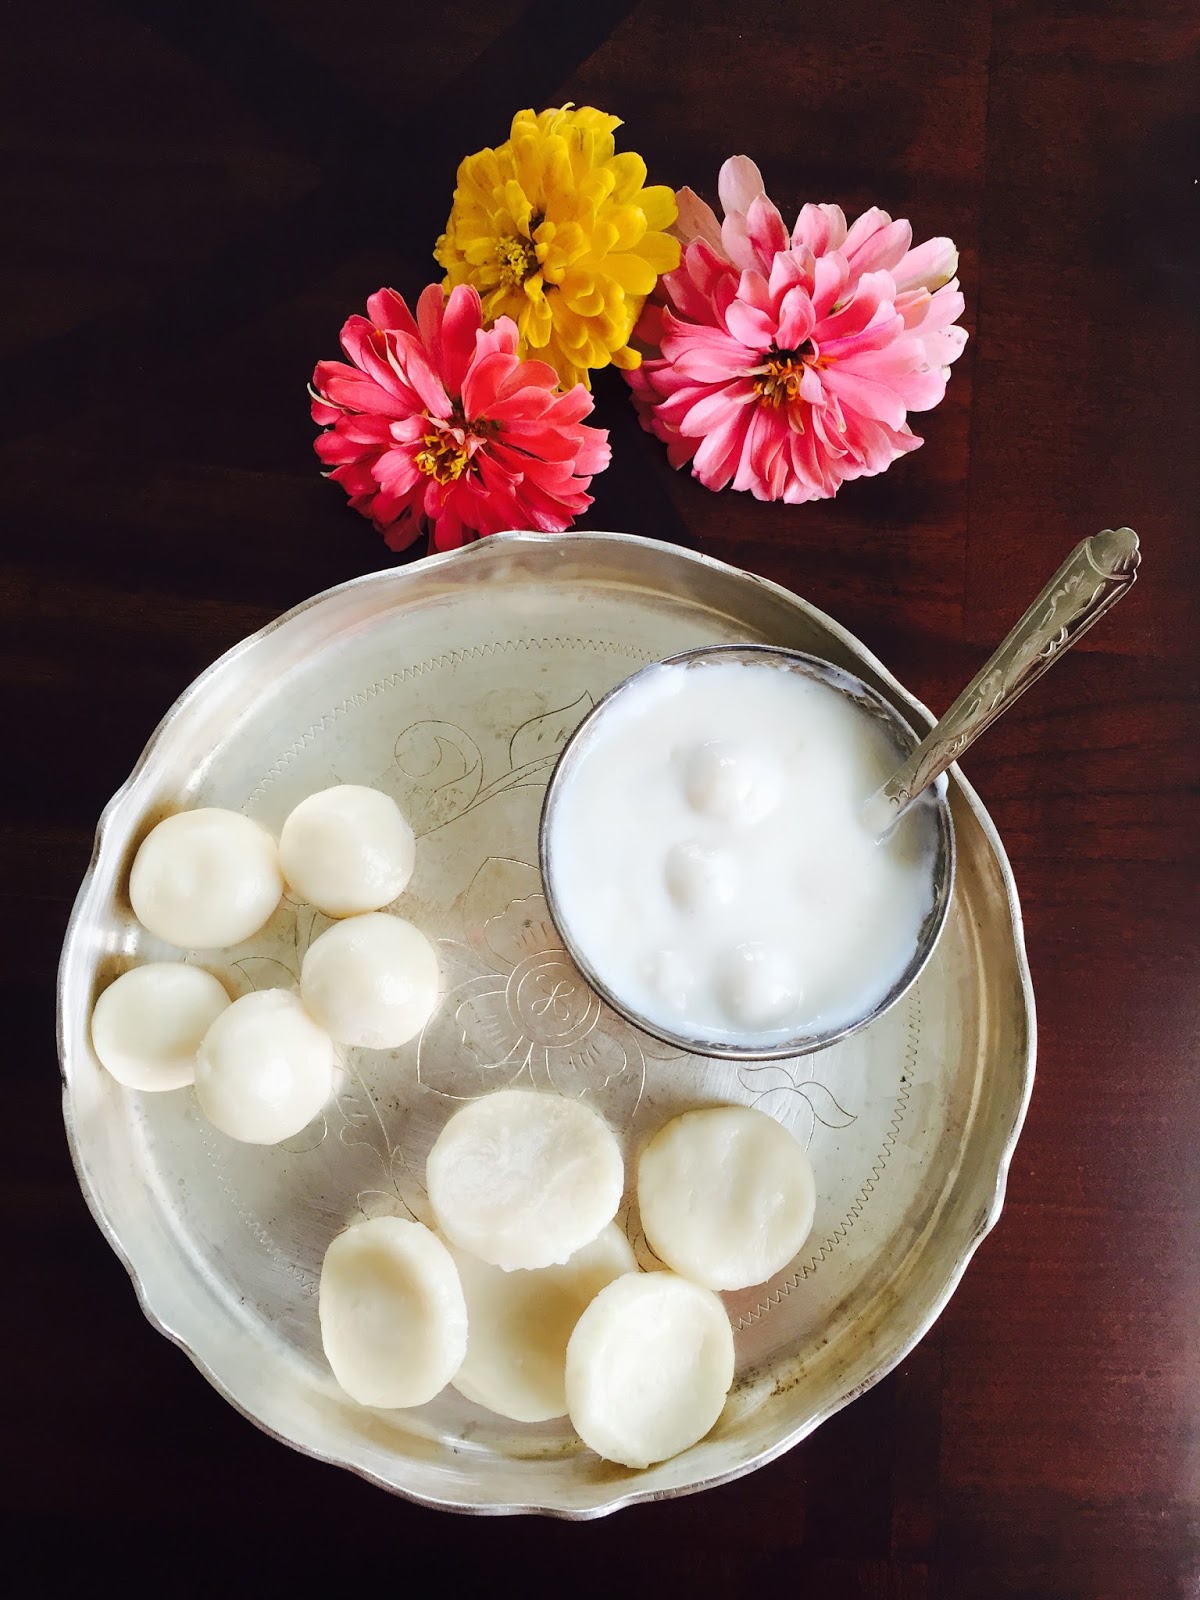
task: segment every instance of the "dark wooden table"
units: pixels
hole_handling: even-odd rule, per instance
[[[1196,202],[1197,16],[1182,0],[959,0],[901,6],[494,0],[488,7],[325,0],[44,0],[6,10],[3,58],[3,435],[3,1011],[6,1027],[4,1193],[6,1562],[21,1595],[57,1594],[72,1576],[109,1576],[138,1593],[245,1592],[297,1564],[303,1592],[412,1582],[413,1560],[443,1589],[508,1581],[532,1592],[781,1592],[834,1597],[1170,1597],[1200,1594],[1200,1243],[1197,910],[1197,285],[1187,243]],[[151,1331],[76,1190],[62,1132],[52,1027],[55,958],[98,814],[169,702],[220,651],[303,597],[391,558],[315,469],[304,384],[346,314],[385,281],[411,295],[434,276],[428,250],[445,217],[457,157],[504,135],[512,110],[571,99],[616,111],[658,180],[712,190],[726,154],[754,154],[785,213],[809,198],[881,205],[959,243],[972,339],[917,455],[827,504],[785,509],[678,478],[633,421],[618,381],[597,385],[616,453],[586,523],[686,542],[793,587],[859,634],[925,701],[942,708],[1071,544],[1101,526],[1132,523],[1144,539],[1145,573],[1133,595],[966,762],[1006,841],[1023,899],[1041,1035],[1037,1085],[1001,1221],[935,1329],[899,1370],[781,1461],[728,1488],[586,1526],[452,1518],[407,1505],[268,1440],[224,1403],[180,1353]]]

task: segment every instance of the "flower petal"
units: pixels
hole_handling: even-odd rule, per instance
[[[770,314],[737,299],[727,308],[725,320],[729,333],[739,342],[751,350],[762,351],[769,349],[775,340],[775,323]]]
[[[768,460],[772,445],[779,443],[786,434],[786,424],[780,420],[779,413],[770,407],[758,406],[750,411],[747,421],[732,487],[738,492],[753,491],[758,499],[765,496],[756,492],[765,485]]]
[[[339,415],[336,426],[318,439],[317,444],[323,459],[334,459],[322,448],[322,441],[331,450],[342,452],[341,459],[350,459],[349,451],[358,456],[367,451],[387,448],[391,443],[392,420],[381,416],[343,413]]]
[[[389,337],[403,339],[408,336],[401,334],[389,335],[360,316],[355,315],[347,319],[341,331],[340,338],[344,350],[356,367],[388,393],[404,398],[404,390],[398,382],[388,360],[387,349]]]
[[[851,248],[849,237],[842,252],[846,257],[852,276],[876,271],[891,270],[908,252],[912,234],[911,225],[906,219],[898,219],[879,227],[863,238],[856,248]]]
[[[840,207],[834,205],[809,203],[803,206],[792,234],[793,246],[806,246],[817,258],[829,251],[839,249],[846,238],[847,227],[845,217]]]
[[[385,386],[372,377],[343,362],[325,361],[317,364],[313,378],[313,386],[325,400],[344,410],[392,415],[405,408],[402,390],[389,369],[389,385]]]
[[[442,369],[441,327],[445,308],[445,294],[440,284],[430,284],[422,292],[417,301],[418,336],[435,368]]]
[[[874,350],[881,350],[899,343],[908,357],[905,371],[920,363],[920,353],[914,338],[904,338],[903,317],[893,314],[887,302],[880,302],[866,327],[838,338],[822,338],[820,342],[821,356],[827,360],[844,360]]]
[[[422,531],[422,525],[419,519],[406,511],[401,519],[380,528],[385,544],[393,551],[400,552],[410,547],[420,535]]]
[[[754,402],[757,397],[752,383],[748,379],[709,392],[691,406],[679,423],[679,430],[684,436],[705,437],[708,432],[730,416],[736,408]]]
[[[951,239],[937,236],[908,251],[891,270],[899,291],[920,288],[936,290],[954,277],[958,266],[958,251]]]
[[[775,256],[771,266],[768,289],[771,304],[777,305],[790,288],[800,287],[811,295],[814,282],[813,270],[816,263],[810,251],[803,247],[798,249],[782,251]]]
[[[930,333],[922,333],[922,343],[924,347],[926,360],[930,365],[947,367],[961,355],[968,338],[967,330],[957,327],[950,327]]]
[[[676,194],[678,212],[677,219],[671,230],[681,243],[686,245],[697,239],[703,239],[719,256],[724,254],[719,223],[712,209],[689,188],[685,187]]]
[[[735,299],[743,301],[746,305],[769,315],[772,313],[772,296],[767,277],[753,268],[741,272],[737,282],[736,293],[731,299],[729,305]]]
[[[749,158],[743,155],[729,158],[723,164],[720,170],[718,188],[721,203],[726,215],[735,212],[746,213],[755,199],[766,193],[759,167]]]
[[[897,428],[904,424],[907,407],[889,384],[855,374],[841,364],[835,364],[823,372],[823,381],[827,389],[837,395],[844,403],[865,416],[875,418]]]
[[[808,340],[813,330],[816,320],[811,300],[803,288],[797,286],[787,291],[782,300],[776,336],[776,344],[780,350],[795,350]]]
[[[462,390],[463,413],[470,422],[486,417],[490,407],[498,398],[502,384],[520,368],[516,358],[499,352],[493,352],[475,360],[466,375]]]
[[[789,238],[778,209],[764,194],[754,199],[747,213],[747,235],[756,252],[764,274],[769,272],[771,263],[777,253],[788,248]]]
[[[815,263],[812,296],[815,312],[818,319],[826,317],[843,298],[849,285],[850,277],[848,263],[839,250],[818,257]]]
[[[396,335],[389,335],[389,353],[395,370],[405,381],[421,406],[433,416],[445,419],[451,415],[452,406],[437,372],[422,346],[415,341]]]
[[[381,288],[367,300],[367,315],[371,322],[380,329],[400,331],[415,337],[418,333],[417,325],[403,298],[395,291],[389,288]]]
[[[468,368],[476,352],[476,337],[481,327],[481,305],[478,293],[471,285],[460,285],[452,290],[442,315],[440,331],[442,380],[448,393],[453,396],[461,395]]]
[[[892,219],[888,213],[877,207],[871,207],[859,216],[850,227],[846,236],[839,248],[848,261],[863,243],[875,233],[891,224]]]
[[[680,376],[703,382],[718,382],[724,380],[756,362],[756,352],[726,333],[680,322],[668,312],[664,317],[663,353],[671,362]]]
[[[818,320],[814,333],[815,342],[823,349],[828,341],[845,338],[863,331],[874,319],[881,305],[891,306],[894,289],[890,275],[882,273],[868,274],[860,279],[849,301],[823,319]]]
[[[374,497],[378,485],[371,469],[373,464],[370,460],[361,459],[347,462],[337,466],[328,475],[331,479],[339,484],[351,498],[364,497]]]
[[[721,489],[728,483],[736,469],[749,424],[749,409],[740,407],[731,410],[728,416],[708,433],[700,445],[693,461],[693,474],[710,489]]]
[[[641,255],[632,253],[620,254],[609,253],[604,259],[604,269],[609,278],[618,284],[626,294],[633,296],[645,296],[654,289],[658,274],[654,266]]]
[[[896,296],[896,308],[904,317],[907,328],[917,328],[923,334],[948,327],[962,315],[965,308],[964,298],[954,281],[931,295],[924,289],[909,291]]]
[[[395,496],[403,496],[421,481],[422,475],[407,449],[398,448],[384,452],[374,464],[373,475],[377,483]]]

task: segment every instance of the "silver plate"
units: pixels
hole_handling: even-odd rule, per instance
[[[99,1224],[130,1272],[146,1314],[246,1416],[280,1439],[429,1505],[479,1512],[534,1510],[581,1518],[733,1479],[779,1454],[896,1365],[933,1322],[1001,1208],[1006,1172],[1033,1080],[1034,1013],[1014,882],[990,818],[959,774],[950,785],[960,874],[947,926],[931,964],[905,1000],[862,1033],[804,1059],[740,1065],[673,1053],[603,1007],[564,958],[547,914],[536,864],[541,795],[560,745],[596,698],[645,662],[709,643],[760,642],[816,653],[864,678],[922,728],[929,716],[846,630],[787,591],[695,554],[622,534],[510,535],[346,584],[305,604],[223,656],[174,705],[103,817],[65,942],[58,986],[65,1120],[81,1185]],[[735,1100],[767,1109],[809,1146],[819,1183],[815,1229],[800,1259],[765,1286],[724,1297],[737,1333],[738,1377],[723,1416],[709,1437],[677,1458],[640,1473],[599,1461],[564,1423],[517,1426],[465,1402],[451,1390],[416,1411],[366,1411],[339,1392],[322,1357],[315,1304],[320,1261],[332,1236],[362,1215],[424,1213],[424,1157],[446,1118],[462,1100],[515,1081],[587,1098],[622,1135],[629,1155],[665,1118],[686,1107]],[[273,1150],[236,1144],[208,1127],[188,1090],[155,1096],[125,1092],[96,1063],[87,1026],[97,993],[130,964],[175,954],[135,924],[126,893],[131,856],[154,822],[180,806],[229,805],[276,829],[299,798],[338,780],[374,784],[395,794],[419,833],[416,875],[396,907],[438,939],[446,996],[418,1042],[395,1052],[348,1052],[335,1101],[305,1133]],[[231,952],[190,956],[237,992],[295,983],[302,952],[327,919],[287,900],[257,938]],[[648,1263],[629,1199],[622,1217]]]

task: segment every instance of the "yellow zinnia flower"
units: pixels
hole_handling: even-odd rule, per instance
[[[509,140],[497,148],[480,150],[460,163],[450,217],[433,253],[446,272],[445,289],[472,283],[481,295],[485,323],[507,314],[518,323],[522,354],[542,358],[556,369],[564,389],[580,381],[590,387],[588,370],[612,363],[629,370],[642,359],[627,343],[658,276],[679,266],[680,245],[665,232],[678,216],[674,194],[668,186],[645,187],[646,163],[634,152],[615,153],[613,134],[621,120],[589,107],[566,107],[541,112],[521,111],[513,119]]]

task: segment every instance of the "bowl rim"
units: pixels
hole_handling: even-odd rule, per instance
[[[937,852],[934,865],[934,903],[923,921],[914,955],[899,978],[865,1014],[823,1032],[801,1034],[770,1045],[723,1044],[679,1033],[636,1012],[609,986],[571,934],[555,884],[551,840],[554,821],[564,787],[586,741],[611,705],[640,681],[664,667],[681,667],[702,670],[717,658],[763,657],[865,703],[912,752],[922,737],[890,702],[855,674],[810,652],[767,645],[731,644],[698,647],[644,665],[615,686],[588,711],[566,741],[551,772],[541,807],[538,831],[539,866],[548,910],[568,955],[595,992],[626,1021],[661,1042],[699,1056],[737,1062],[763,1062],[811,1055],[855,1034],[885,1014],[909,992],[935,952],[945,926],[953,896],[956,867],[955,831],[945,784],[932,785],[937,814]]]

